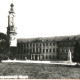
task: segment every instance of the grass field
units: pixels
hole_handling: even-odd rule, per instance
[[[3,76],[12,75],[10,76],[15,75],[24,75],[22,76],[28,75],[29,79],[65,79],[63,78],[71,79],[75,79],[75,78],[79,79],[80,77],[80,67],[65,66],[50,64],[35,64],[31,63],[33,64],[29,63],[0,63],[0,76],[5,75]]]

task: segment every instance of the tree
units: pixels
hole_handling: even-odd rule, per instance
[[[77,62],[77,64],[80,63],[80,45],[78,41],[77,41],[74,47],[73,60],[73,62]]]
[[[7,35],[3,33],[0,33],[0,61],[2,57],[3,59],[8,57],[9,47]]]

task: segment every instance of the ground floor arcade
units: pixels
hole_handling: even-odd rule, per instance
[[[57,57],[52,54],[28,54],[30,55],[22,54],[16,54],[14,57],[17,59],[22,60],[20,59],[27,60],[50,60],[57,59],[55,58]]]

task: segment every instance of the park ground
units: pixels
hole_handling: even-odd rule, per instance
[[[0,63],[0,76],[7,76],[11,75],[12,76],[17,75],[21,75],[26,76],[27,75],[29,79],[79,79],[80,77],[80,66],[76,66],[70,65],[72,66],[68,65],[62,65],[50,64],[46,64],[32,63]]]

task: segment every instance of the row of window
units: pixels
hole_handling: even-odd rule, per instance
[[[19,47],[34,47],[37,46],[35,47],[42,46],[55,46],[55,43],[43,43],[41,44],[18,44]]]
[[[24,49],[18,49],[18,53],[42,53],[40,52],[45,53],[50,53],[54,52],[55,54],[56,50],[55,48],[51,49],[42,49],[42,51],[40,47],[40,49],[36,49],[32,48],[34,49],[26,49],[28,50]]]
[[[47,60],[51,59],[55,59],[55,56],[53,55],[40,55],[42,56],[37,55],[33,56],[35,55],[27,55],[27,57],[24,56],[26,55],[18,55],[17,58],[20,59],[29,59],[34,60],[38,60],[49,59]]]
[[[69,49],[61,49],[60,51],[63,53],[68,53]],[[72,52],[73,52],[73,50],[69,50]]]
[[[75,45],[75,42],[63,42],[59,43],[59,46],[71,46]]]
[[[68,52],[68,50],[66,49],[61,49],[61,52]]]

